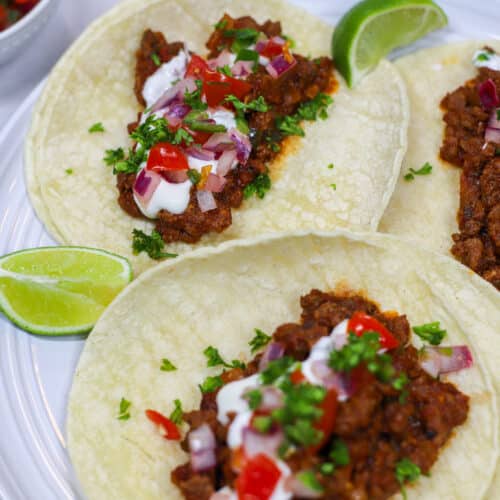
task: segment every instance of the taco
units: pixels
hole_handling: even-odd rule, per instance
[[[398,60],[397,65],[405,80],[411,101],[412,115],[409,131],[409,147],[394,196],[381,223],[381,230],[418,240],[426,247],[453,256],[500,290],[500,141],[500,122],[497,114],[500,108],[500,60],[494,49],[500,50],[498,42],[467,41],[457,44],[423,50]],[[428,173],[427,177],[418,177],[416,173]]]
[[[278,489],[275,498],[390,498],[403,487],[409,498],[486,498],[498,460],[498,400],[491,379],[500,352],[497,328],[500,307],[498,294],[479,278],[469,274],[451,259],[427,252],[385,235],[340,233],[332,234],[299,234],[230,243],[167,262],[144,274],[104,313],[89,338],[77,368],[69,402],[67,426],[69,453],[84,490],[89,498],[144,498],[234,498],[234,490],[266,499]],[[410,325],[416,334],[410,339]]]
[[[144,253],[133,255],[132,233],[135,229],[135,252],[148,249],[153,257],[163,257],[237,238],[290,229],[349,227],[374,231],[393,190],[405,150],[408,116],[406,91],[396,69],[385,61],[353,91],[336,74],[328,57],[332,27],[298,8],[277,0],[252,2],[221,0],[215,1],[131,0],[122,3],[90,27],[61,60],[52,73],[36,109],[26,145],[26,174],[29,194],[37,212],[53,236],[62,243],[103,247],[131,258],[139,272],[153,263]]]

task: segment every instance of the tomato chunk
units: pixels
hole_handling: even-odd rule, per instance
[[[157,411],[148,409],[145,413],[148,419],[158,426],[159,426],[162,431],[166,440],[180,440],[181,436],[177,425]]]
[[[147,163],[147,169],[160,173],[167,170],[187,170],[189,167],[186,156],[180,148],[167,142],[162,142],[155,145],[150,151]]]
[[[348,332],[352,332],[358,336],[362,336],[365,332],[370,331],[377,332],[380,336],[380,346],[387,349],[392,349],[398,347],[399,343],[397,339],[393,336],[389,330],[375,318],[362,312],[355,312],[348,322]]]
[[[209,71],[209,67],[207,63],[204,59],[197,55],[193,54],[189,63],[186,70],[185,77],[190,77],[196,79],[202,79],[207,71]]]
[[[315,452],[328,442],[333,431],[336,417],[338,400],[337,399],[337,392],[331,388],[326,394],[324,399],[320,407],[322,409],[323,413],[320,419],[313,427],[323,432],[323,437],[321,442],[311,448],[311,451]]]
[[[272,58],[279,55],[283,53],[284,44],[280,43],[277,43],[274,39],[270,39],[266,44],[262,50],[260,52],[261,55],[270,58]]]
[[[258,454],[248,460],[241,472],[236,480],[236,489],[239,500],[268,500],[271,496],[281,476],[281,472],[273,460],[264,454]]]
[[[230,94],[235,95],[238,99],[242,99],[245,95],[249,93],[252,87],[249,83],[223,74],[218,72],[207,71],[204,76],[202,91],[205,96],[207,103],[210,107],[216,107]]]

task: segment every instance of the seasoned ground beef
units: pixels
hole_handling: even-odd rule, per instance
[[[427,474],[438,457],[439,450],[451,436],[455,427],[462,424],[467,419],[469,399],[452,385],[433,378],[419,366],[417,350],[409,344],[410,330],[406,317],[391,313],[382,313],[374,303],[358,295],[341,295],[313,290],[301,298],[302,313],[300,322],[281,325],[273,333],[273,341],[281,343],[287,355],[299,360],[305,359],[318,339],[329,334],[337,324],[359,311],[373,316],[386,326],[400,343],[400,347],[389,352],[396,370],[405,372],[409,379],[404,397],[388,383],[383,383],[376,379],[366,370],[361,387],[346,401],[338,404],[334,432],[331,440],[315,453],[303,449],[285,459],[294,472],[313,468],[326,461],[332,441],[339,438],[348,446],[350,461],[348,465],[337,468],[332,476],[317,475],[325,490],[323,498],[345,500],[363,499],[384,500],[399,492],[400,486],[395,475],[396,462],[407,457]],[[211,494],[226,485],[233,486],[236,477],[230,466],[230,451],[226,444],[227,427],[217,421],[216,391],[203,396],[200,409],[183,415],[191,428],[195,429],[204,423],[208,423],[214,432],[217,442],[217,467],[208,473],[195,473],[188,462],[172,472],[171,478],[187,499],[208,500]],[[226,371],[223,375],[224,384],[256,373],[260,354],[246,368]],[[187,438],[182,444],[187,451]]]
[[[500,94],[500,72],[481,67],[477,77],[449,94],[442,100],[441,105],[445,112],[444,119],[446,123],[445,135],[440,154],[442,159],[462,168],[460,183],[460,205],[458,215],[459,233],[452,235],[454,244],[450,250],[457,259],[487,280],[500,290],[500,144],[486,143],[484,137],[490,113],[481,106],[478,89],[479,85],[488,79],[492,80]]]
[[[301,103],[311,100],[321,92],[332,93],[336,85],[333,73],[333,62],[328,58],[324,57],[313,60],[294,54],[297,64],[278,79],[272,78],[260,64],[257,71],[249,76],[247,80],[253,87],[246,99],[250,101],[260,96],[273,108],[267,112],[250,111],[244,115],[249,124],[252,149],[250,157],[246,164],[235,169],[226,176],[227,182],[221,193],[214,193],[218,209],[202,212],[199,207],[194,185],[191,190],[188,208],[181,214],[174,214],[161,210],[155,225],[166,243],[180,241],[194,244],[206,233],[221,232],[231,225],[232,221],[231,209],[237,208],[243,203],[243,189],[260,175],[266,173],[270,163],[278,156],[284,137],[276,127],[275,118],[295,113]],[[144,33],[137,56],[135,83],[135,92],[140,105],[146,105],[141,95],[146,79],[158,69],[153,60],[154,53],[163,62],[167,62],[183,48],[182,42],[167,43],[162,33],[148,30]],[[251,28],[260,31],[271,37],[282,34],[280,22],[267,21],[260,26],[253,18],[247,16],[235,19],[225,15],[221,21],[225,22],[224,28],[214,31],[207,43],[210,58],[216,57],[223,50],[233,43],[234,38],[224,36],[225,30]],[[135,174],[119,174],[117,181],[119,193],[119,204],[123,210],[133,217],[144,217],[134,201],[132,188],[135,180]],[[139,122],[135,122],[129,125],[129,132],[133,131]]]

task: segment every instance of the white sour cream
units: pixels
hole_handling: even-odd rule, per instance
[[[473,59],[473,64],[477,67],[487,67],[491,69],[496,71],[500,71],[500,56],[495,53],[490,52],[485,50],[479,50],[474,53]]]
[[[250,425],[250,423],[252,416],[252,411],[244,411],[236,416],[229,427],[227,437],[227,443],[230,448],[233,449],[239,448],[243,443],[243,430]]]
[[[192,184],[190,180],[180,183],[170,183],[162,179],[154,193],[147,207],[144,207],[134,193],[134,198],[138,207],[145,216],[152,219],[157,218],[159,212],[163,209],[175,214],[180,214],[185,211],[189,203],[190,195],[190,191]]]
[[[146,102],[147,107],[151,107],[162,95],[167,90],[172,86],[175,81],[183,78],[188,64],[188,56],[186,51],[182,50],[167,63],[162,64],[155,73],[148,78],[145,83],[142,94]]]
[[[225,109],[220,108],[215,110],[209,110],[209,116],[218,124],[224,125],[228,131],[229,130],[236,127],[236,123],[234,113],[230,111]]]
[[[188,164],[190,169],[193,169],[199,171],[200,173],[203,167],[208,165],[212,167],[211,169],[211,173],[216,173],[217,166],[218,164],[218,160],[202,160],[195,158],[191,156],[187,156]]]
[[[247,402],[243,397],[243,395],[248,389],[256,388],[259,384],[259,374],[254,374],[254,375],[230,383],[223,386],[218,393],[216,399],[218,410],[217,419],[225,426],[229,421],[227,414],[229,412],[233,412],[237,413],[248,412],[249,408]]]

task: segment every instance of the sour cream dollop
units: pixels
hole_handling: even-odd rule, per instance
[[[500,71],[500,56],[494,52],[489,51],[484,49],[475,52],[473,59],[473,64],[477,67],[486,67],[496,71]]]

